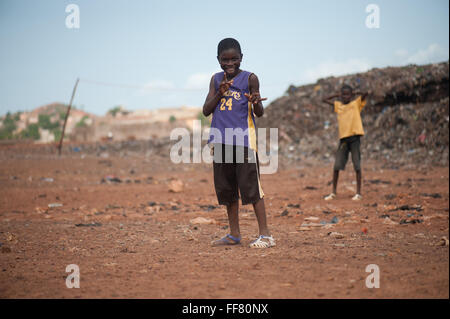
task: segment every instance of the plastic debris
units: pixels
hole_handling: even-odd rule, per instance
[[[178,193],[183,191],[184,189],[184,185],[183,181],[176,179],[171,181],[170,180],[169,187],[169,191],[171,192]]]
[[[49,208],[54,208],[61,207],[64,205],[60,203],[51,203],[49,204],[48,205]]]
[[[343,234],[336,232],[331,232],[327,234],[329,236],[336,239],[341,239],[345,237]]]
[[[213,219],[206,218],[202,217],[196,217],[198,218],[191,219],[190,222],[192,224],[218,224],[216,223],[218,222]]]

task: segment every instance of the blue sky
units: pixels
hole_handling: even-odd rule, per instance
[[[282,95],[290,84],[298,85],[315,82],[318,78],[364,71],[374,67],[397,66],[411,63],[422,64],[446,61],[449,56],[449,2],[445,0],[423,0],[368,1],[356,0],[286,1],[204,1],[78,0],[66,1],[44,0],[0,0],[0,113],[29,110],[54,101],[68,103],[76,78],[82,78],[73,103],[86,111],[102,115],[115,105],[122,105],[131,110],[203,105],[211,75],[220,70],[216,59],[218,42],[224,37],[234,37],[240,42],[244,56],[241,68],[256,73],[260,79],[262,95],[272,100]],[[80,29],[66,28],[66,7],[69,3],[78,5],[80,12]],[[365,22],[368,15],[365,8],[372,3],[380,8],[380,28],[367,28]],[[102,86],[93,82],[107,83]]]

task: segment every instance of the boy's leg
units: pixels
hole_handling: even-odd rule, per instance
[[[226,206],[227,207],[227,211],[230,229],[230,235],[236,237],[236,238],[240,238],[239,217],[238,213],[239,209],[239,202],[238,200],[236,201],[231,203]]]
[[[260,200],[253,204],[254,209],[258,224],[259,230],[259,235],[268,236],[270,236],[270,233],[268,229],[266,215],[264,199],[262,197]]]
[[[214,184],[217,197],[219,204],[227,206],[227,212],[230,228],[230,235],[237,239],[240,239],[240,234],[238,214],[239,205],[238,200],[239,200],[237,180],[236,179],[236,168],[234,163],[225,163],[226,147],[220,144],[214,146],[214,161],[213,165],[214,175]],[[228,243],[232,244],[236,244],[236,240],[234,240],[227,235],[219,240],[213,241],[212,245],[223,245]],[[221,148],[222,152],[217,152],[217,148]]]
[[[357,195],[361,195],[361,184],[362,178],[361,167],[361,163],[360,142],[360,138],[358,135],[355,140],[351,142],[350,148],[352,155],[352,160],[354,168],[356,175],[357,188],[356,193]]]
[[[356,194],[360,194],[361,196],[361,184],[362,176],[361,169],[357,170],[356,169],[356,173],[357,189]]]
[[[257,153],[253,150],[246,147],[243,149],[245,161],[244,163],[239,163],[237,167],[238,181],[240,191],[243,205],[252,203],[258,224],[259,231],[259,235],[266,236],[270,236],[270,233],[268,229],[266,215],[264,199],[264,193],[261,186],[259,171],[259,162]]]
[[[349,150],[347,142],[345,140],[341,139],[339,145],[336,155],[335,161],[333,169],[333,180],[332,193],[325,197],[325,200],[330,200],[334,199],[337,193],[337,187],[339,176],[339,170],[344,170],[348,159],[348,156]]]
[[[334,168],[333,173],[333,188],[332,193],[337,194],[337,187],[339,175],[339,170],[335,170]]]
[[[264,199],[262,198],[255,203],[253,203],[254,211],[255,209],[255,214],[257,218],[259,230],[259,234],[258,238],[250,243],[250,248],[268,248],[276,246],[276,243],[273,237],[271,236],[267,226],[266,214],[265,209]]]

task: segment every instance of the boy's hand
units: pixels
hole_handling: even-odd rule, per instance
[[[224,73],[224,77],[222,81],[219,85],[218,91],[221,96],[223,96],[225,92],[227,92],[233,83],[233,79],[229,81],[227,81],[227,77],[225,71]]]
[[[261,98],[259,93],[255,93],[251,94],[244,93],[244,94],[253,105],[257,105],[258,104],[262,101],[267,100],[267,98]]]

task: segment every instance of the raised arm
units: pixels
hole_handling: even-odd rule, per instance
[[[361,95],[361,100],[364,101],[367,97],[369,93],[370,92],[360,92],[358,91],[354,93],[356,96],[359,95]]]
[[[333,95],[332,95],[323,99],[322,102],[328,104],[332,106],[334,106],[334,101],[332,100],[340,96],[340,94],[335,94]]]
[[[233,80],[229,81],[226,80],[226,75],[225,73],[223,81],[220,83],[218,91],[216,93],[214,82],[214,75],[211,79],[210,83],[209,92],[206,98],[203,108],[203,112],[204,116],[209,116],[212,112],[213,114],[214,110],[223,94],[229,89],[233,82]]]
[[[253,106],[253,111],[257,117],[261,117],[264,113],[264,108],[262,104],[262,101],[267,100],[267,98],[262,98],[260,97],[259,86],[260,86],[259,81],[256,75],[252,73],[249,78],[249,87],[250,95],[245,93],[244,95],[249,99]]]

